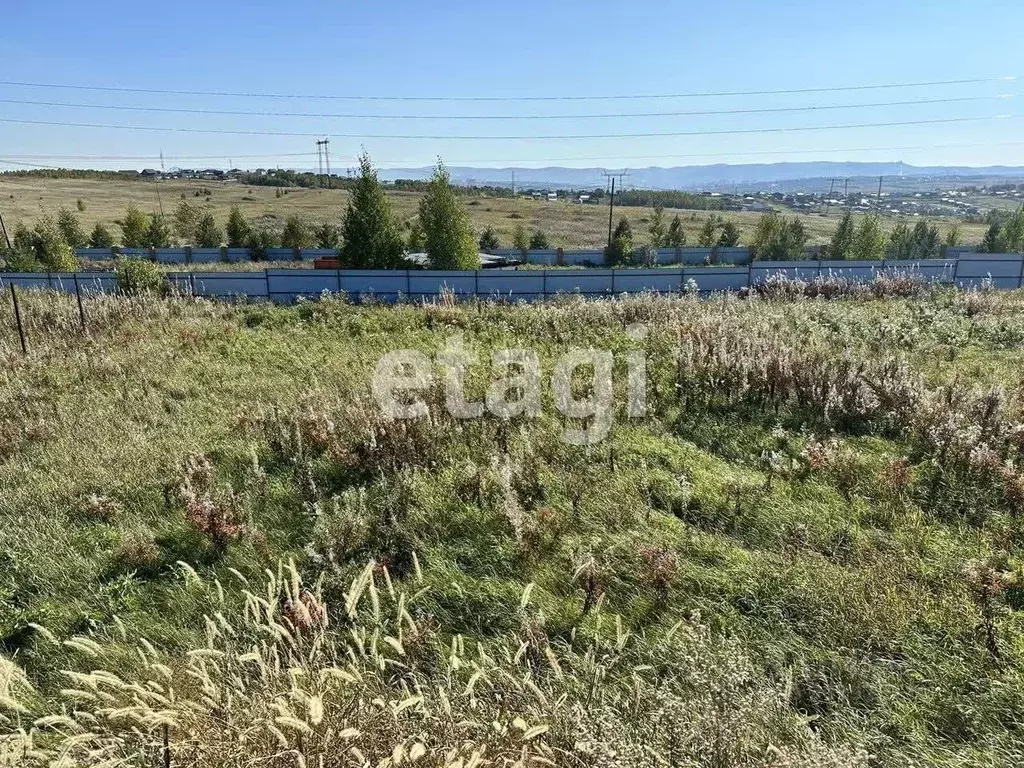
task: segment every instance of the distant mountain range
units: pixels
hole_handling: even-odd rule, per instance
[[[948,183],[968,179],[1024,179],[1024,167],[1000,166],[977,167],[961,166],[914,166],[899,162],[784,162],[769,164],[722,164],[695,166],[630,168],[625,186],[637,188],[723,191],[734,189],[754,190],[777,186],[787,189],[802,186],[798,182],[817,188],[823,179],[861,179],[885,177],[887,187],[900,179]],[[572,189],[591,189],[605,187],[604,169],[555,167],[533,168],[482,168],[453,166],[448,169],[456,183],[512,187],[513,174],[518,188]],[[382,180],[430,178],[431,167],[380,170]]]

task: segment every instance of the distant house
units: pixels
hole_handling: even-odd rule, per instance
[[[141,175],[146,178],[156,178],[160,176],[160,172],[155,169],[151,169],[147,168],[142,170]]]
[[[547,200],[550,201],[557,201],[558,197],[557,193],[556,192],[552,192],[547,194]]]
[[[586,204],[591,200],[591,196],[586,194],[580,194],[577,201],[581,204]]]

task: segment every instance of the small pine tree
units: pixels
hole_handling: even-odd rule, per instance
[[[229,247],[236,248],[248,247],[247,246],[252,238],[252,230],[250,225],[238,206],[232,206],[229,215],[226,231],[227,243]]]
[[[802,258],[807,239],[807,232],[799,219],[786,220],[776,212],[763,215],[758,221],[750,247],[753,258],[765,260],[796,260]]]
[[[952,248],[960,246],[962,243],[962,233],[959,224],[953,224],[946,234],[945,241],[945,246]]]
[[[183,199],[176,208],[173,217],[175,234],[183,243],[197,243],[197,231],[201,213],[200,207],[191,204]]]
[[[43,216],[37,223],[32,232],[32,236],[36,258],[46,270],[56,272],[70,272],[76,269],[77,263],[71,248],[64,238],[60,227],[51,216]]]
[[[686,243],[686,235],[680,218],[677,214],[670,224],[666,235],[665,246],[678,249],[684,247]]]
[[[654,207],[651,221],[649,225],[650,246],[655,249],[665,246],[666,242],[666,230],[664,220],[664,206],[658,202]]]
[[[434,269],[479,269],[480,261],[476,241],[471,232],[467,215],[451,184],[450,176],[443,163],[439,161],[425,194],[421,199],[419,211],[425,234],[427,254]]]
[[[542,230],[538,229],[533,234],[529,243],[529,248],[532,250],[545,250],[550,248],[549,242],[546,235]]]
[[[611,243],[605,250],[605,262],[609,265],[625,264],[632,262],[634,251],[634,245],[631,227],[627,218],[622,217],[614,230]]]
[[[369,156],[365,151],[360,158],[360,174],[355,184],[342,225],[342,246],[340,254],[342,262],[349,268],[364,269],[394,269],[403,266],[403,242],[388,199],[373,167]]]
[[[721,228],[717,244],[720,247],[734,247],[738,245],[740,237],[740,232],[738,227],[733,221],[726,221]]]
[[[525,228],[522,224],[518,224],[513,233],[513,247],[520,251],[525,251],[529,249],[529,238]]]
[[[993,222],[988,228],[979,248],[980,251],[986,253],[998,253],[1002,251],[1002,227],[998,222]]]
[[[217,225],[213,215],[208,212],[200,217],[196,225],[194,242],[198,247],[205,248],[218,248],[222,243],[223,237],[223,233]]]
[[[58,214],[57,225],[65,241],[72,249],[83,248],[88,244],[88,239],[77,217],[67,208],[61,207]]]
[[[713,213],[708,216],[700,230],[698,236],[698,245],[702,247],[711,247],[715,245],[718,239],[718,234],[720,229],[724,223],[721,218],[716,214]]]
[[[282,247],[295,250],[299,249],[312,247],[314,243],[313,235],[306,220],[297,214],[292,214],[287,217],[281,235],[281,239]]]
[[[76,207],[79,212],[86,212],[86,204],[80,197],[76,202]]]
[[[105,225],[101,223],[97,223],[94,227],[89,240],[89,246],[93,248],[110,248],[115,245],[115,241],[113,235]]]
[[[500,242],[496,232],[492,227],[488,226],[481,235],[478,244],[480,250],[485,252],[500,249]]]
[[[147,246],[147,236],[150,225],[149,217],[134,205],[130,204],[125,211],[124,217],[116,222],[122,231],[121,241],[123,246],[127,248],[137,248]]]
[[[879,219],[873,215],[868,215],[858,224],[849,252],[849,257],[855,260],[865,260],[869,261],[881,259],[885,253],[886,241]]]
[[[154,248],[164,248],[169,246],[171,242],[171,229],[164,215],[157,213],[152,213],[149,217],[149,225],[146,233],[144,245]]]
[[[322,249],[338,249],[340,238],[340,229],[336,226],[326,221],[320,223],[314,227],[314,238],[316,242],[316,247]]]
[[[844,214],[826,250],[828,257],[834,260],[845,260],[849,258],[854,244],[856,227],[852,214],[848,209]]]

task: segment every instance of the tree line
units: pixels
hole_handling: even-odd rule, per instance
[[[466,212],[443,163],[439,161],[420,201],[418,219],[404,239],[388,198],[367,153],[360,157],[360,172],[351,184],[351,196],[339,226],[326,221],[313,225],[298,215],[288,216],[281,231],[266,221],[250,222],[236,205],[232,208],[223,231],[211,212],[183,198],[171,216],[156,212],[145,212],[132,203],[115,223],[121,237],[101,222],[87,235],[74,212],[62,207],[56,218],[45,214],[31,229],[21,222],[15,229],[10,249],[3,254],[8,271],[71,271],[77,268],[73,250],[82,247],[111,248],[119,241],[122,248],[161,248],[170,246],[174,237],[198,247],[244,247],[258,256],[273,247],[338,249],[342,265],[355,269],[386,269],[408,267],[407,252],[424,249],[434,269],[473,269],[480,266],[478,244]]]

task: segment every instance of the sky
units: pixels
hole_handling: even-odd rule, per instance
[[[628,3],[605,0],[546,2],[258,2],[234,5],[188,0],[159,4],[49,0],[8,3],[0,26],[0,168],[43,166],[110,168],[158,167],[162,151],[166,167],[316,167],[315,138],[329,137],[332,170],[350,167],[363,148],[381,168],[428,166],[441,157],[448,165],[609,168],[798,161],[902,161],[916,165],[1024,165],[1024,107],[1021,89],[1024,2],[993,0],[980,7],[962,0],[859,0],[851,3],[745,0]],[[216,92],[236,95],[152,93],[116,89]],[[913,87],[864,88],[925,82],[944,84]]]

